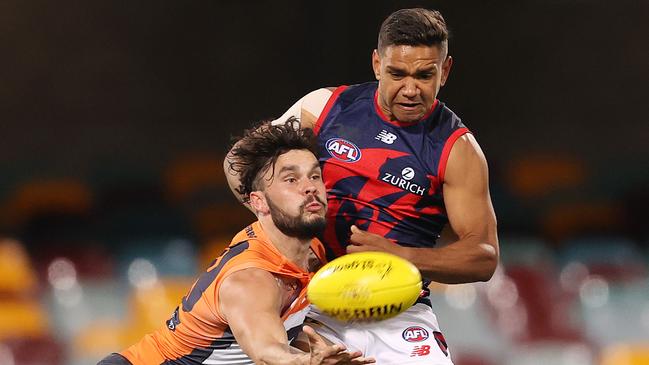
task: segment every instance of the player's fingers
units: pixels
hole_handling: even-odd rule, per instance
[[[326,346],[326,344],[322,337],[317,334],[313,328],[307,325],[303,326],[303,332],[307,335],[309,342],[310,347],[317,346]]]
[[[376,363],[376,360],[373,358],[357,357],[359,358],[354,358],[347,361],[348,364],[357,365],[367,364],[371,364]]]
[[[311,350],[312,355],[317,355],[318,357],[325,358],[337,355],[346,352],[346,346],[342,344],[331,344],[326,341],[323,337],[316,333],[312,327],[306,325],[302,327],[305,334],[306,332],[309,342],[309,346]]]
[[[368,238],[372,236],[372,234],[366,231],[362,230],[355,225],[352,225],[350,229],[351,233],[351,235],[361,239],[364,238]]]
[[[372,364],[376,362],[375,358],[362,357],[362,353],[359,351],[352,352],[344,352],[327,358],[322,364],[336,364],[340,365],[342,364],[353,365]]]
[[[362,245],[348,245],[346,249],[347,253],[352,253],[368,251],[369,250],[366,246]]]
[[[383,237],[379,235],[362,230],[354,225],[350,227],[351,233],[350,240],[363,243],[370,243],[378,239],[383,239]]]
[[[304,325],[302,329],[303,329],[303,333],[304,331],[307,335],[311,335],[315,334],[315,330],[310,326],[308,325]]]
[[[354,361],[358,361],[362,359],[362,352],[360,351],[355,351],[351,352],[348,352],[344,355],[346,356],[345,360],[349,361],[354,360]]]
[[[344,355],[345,353],[345,348],[343,345],[339,344],[336,344],[332,345],[324,346],[319,352],[319,356],[317,357],[324,359],[328,358],[333,359],[337,359]]]

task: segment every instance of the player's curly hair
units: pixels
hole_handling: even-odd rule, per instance
[[[394,45],[423,46],[429,46],[438,45],[445,55],[447,51],[449,34],[444,18],[439,11],[420,8],[412,8],[410,9],[401,9],[396,11],[387,17],[382,24],[379,32],[377,48],[382,55],[386,47]]]
[[[240,185],[236,190],[242,197],[244,202],[248,202],[251,192],[263,189],[262,178],[268,170],[272,168],[271,180],[274,173],[275,164],[279,156],[291,150],[308,150],[318,157],[316,136],[311,129],[300,129],[298,118],[291,117],[283,124],[271,125],[269,121],[264,121],[245,131],[242,137],[234,139],[235,143],[228,159],[229,169],[239,174],[240,178]]]

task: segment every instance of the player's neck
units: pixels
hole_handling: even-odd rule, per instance
[[[272,244],[288,259],[303,269],[307,270],[308,259],[308,255],[310,251],[311,238],[307,239],[302,239],[292,236],[288,236],[278,229],[272,221],[272,218],[269,216],[264,219],[260,217],[259,221],[263,228],[265,233]]]

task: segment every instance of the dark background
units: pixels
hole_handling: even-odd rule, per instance
[[[164,323],[195,278],[254,217],[236,202],[226,186],[221,165],[231,137],[258,120],[279,116],[302,95],[320,87],[371,81],[370,57],[381,21],[397,8],[419,6],[440,9],[449,23],[454,64],[449,81],[439,96],[473,131],[489,160],[491,193],[498,218],[501,255],[499,269],[488,283],[431,287],[435,307],[457,365],[596,364],[626,363],[616,357],[619,344],[646,344],[649,322],[649,226],[645,219],[649,196],[649,46],[649,0],[439,1],[47,1],[1,0],[0,5],[0,321],[0,363],[75,365],[95,363],[107,354],[129,346]],[[639,355],[645,360],[648,348],[639,345]]]
[[[493,195],[502,230],[540,232],[544,213],[559,201],[612,203],[632,221],[645,209],[632,202],[646,201],[649,171],[647,84],[648,80],[649,1],[526,1],[514,2],[402,1],[348,2],[276,1],[244,2],[224,1],[109,1],[31,2],[7,0],[0,3],[0,199],[8,200],[20,184],[39,178],[72,177],[87,181],[97,193],[114,183],[155,184],[171,159],[189,152],[224,154],[232,136],[259,119],[278,116],[304,93],[319,87],[362,82],[372,79],[370,56],[381,20],[400,7],[425,6],[442,10],[452,33],[450,52],[455,60],[450,79],[440,96],[475,133],[490,162]],[[540,156],[571,160],[583,168],[580,180],[554,197],[517,195],[510,186],[513,163],[523,156]],[[644,238],[640,222],[616,227]]]

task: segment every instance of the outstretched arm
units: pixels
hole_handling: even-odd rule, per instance
[[[352,228],[352,245],[348,246],[348,252],[375,250],[391,252],[407,259],[416,265],[425,277],[437,282],[452,284],[489,280],[496,269],[499,254],[495,215],[491,201],[488,185],[488,170],[486,160],[477,142],[471,134],[465,134],[455,142],[448,159],[443,188],[443,195],[449,222],[459,239],[443,247],[435,248],[410,248],[397,245],[381,236],[362,231],[355,227]]]
[[[311,351],[304,352],[289,345],[287,335],[281,318],[282,302],[282,292],[274,276],[268,272],[257,268],[251,268],[238,271],[226,277],[220,287],[218,300],[220,313],[228,323],[233,334],[242,350],[257,364],[274,365],[294,364],[299,365],[342,364],[348,363],[361,364],[371,363],[371,360],[360,357],[360,353],[348,353],[342,345],[330,345],[326,343],[312,331],[307,330]]]

